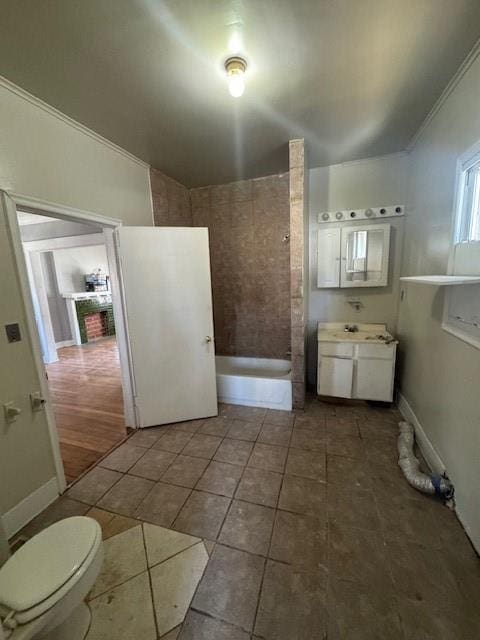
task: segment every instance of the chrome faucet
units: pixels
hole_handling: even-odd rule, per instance
[[[354,324],[346,324],[344,328],[344,332],[356,333],[359,329],[358,330],[358,325]]]

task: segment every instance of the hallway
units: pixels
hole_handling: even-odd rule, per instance
[[[123,403],[120,366],[116,339],[113,337],[79,346],[66,347],[58,350],[59,361],[46,366],[53,407],[59,435],[61,452],[67,482],[70,483],[126,437],[126,429],[124,425]]]

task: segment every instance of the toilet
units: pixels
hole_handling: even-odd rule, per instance
[[[90,609],[84,601],[99,573],[103,560],[103,548],[101,527],[94,519],[84,516],[75,516],[59,521],[44,530],[25,543],[0,569],[0,640],[83,640],[88,633],[91,617]]]

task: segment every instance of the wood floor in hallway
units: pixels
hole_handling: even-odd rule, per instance
[[[66,347],[58,350],[59,361],[47,366],[50,393],[53,403],[66,479],[70,483],[96,462],[106,453],[126,437],[126,429],[124,425],[124,416],[120,366],[116,338],[104,339],[81,346]]]

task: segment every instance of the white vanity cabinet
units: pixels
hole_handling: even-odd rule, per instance
[[[319,395],[391,402],[393,398],[393,390],[397,342],[386,332],[386,325],[368,324],[358,325],[358,333],[344,333],[344,323],[327,323],[318,325],[318,352],[317,391]]]

